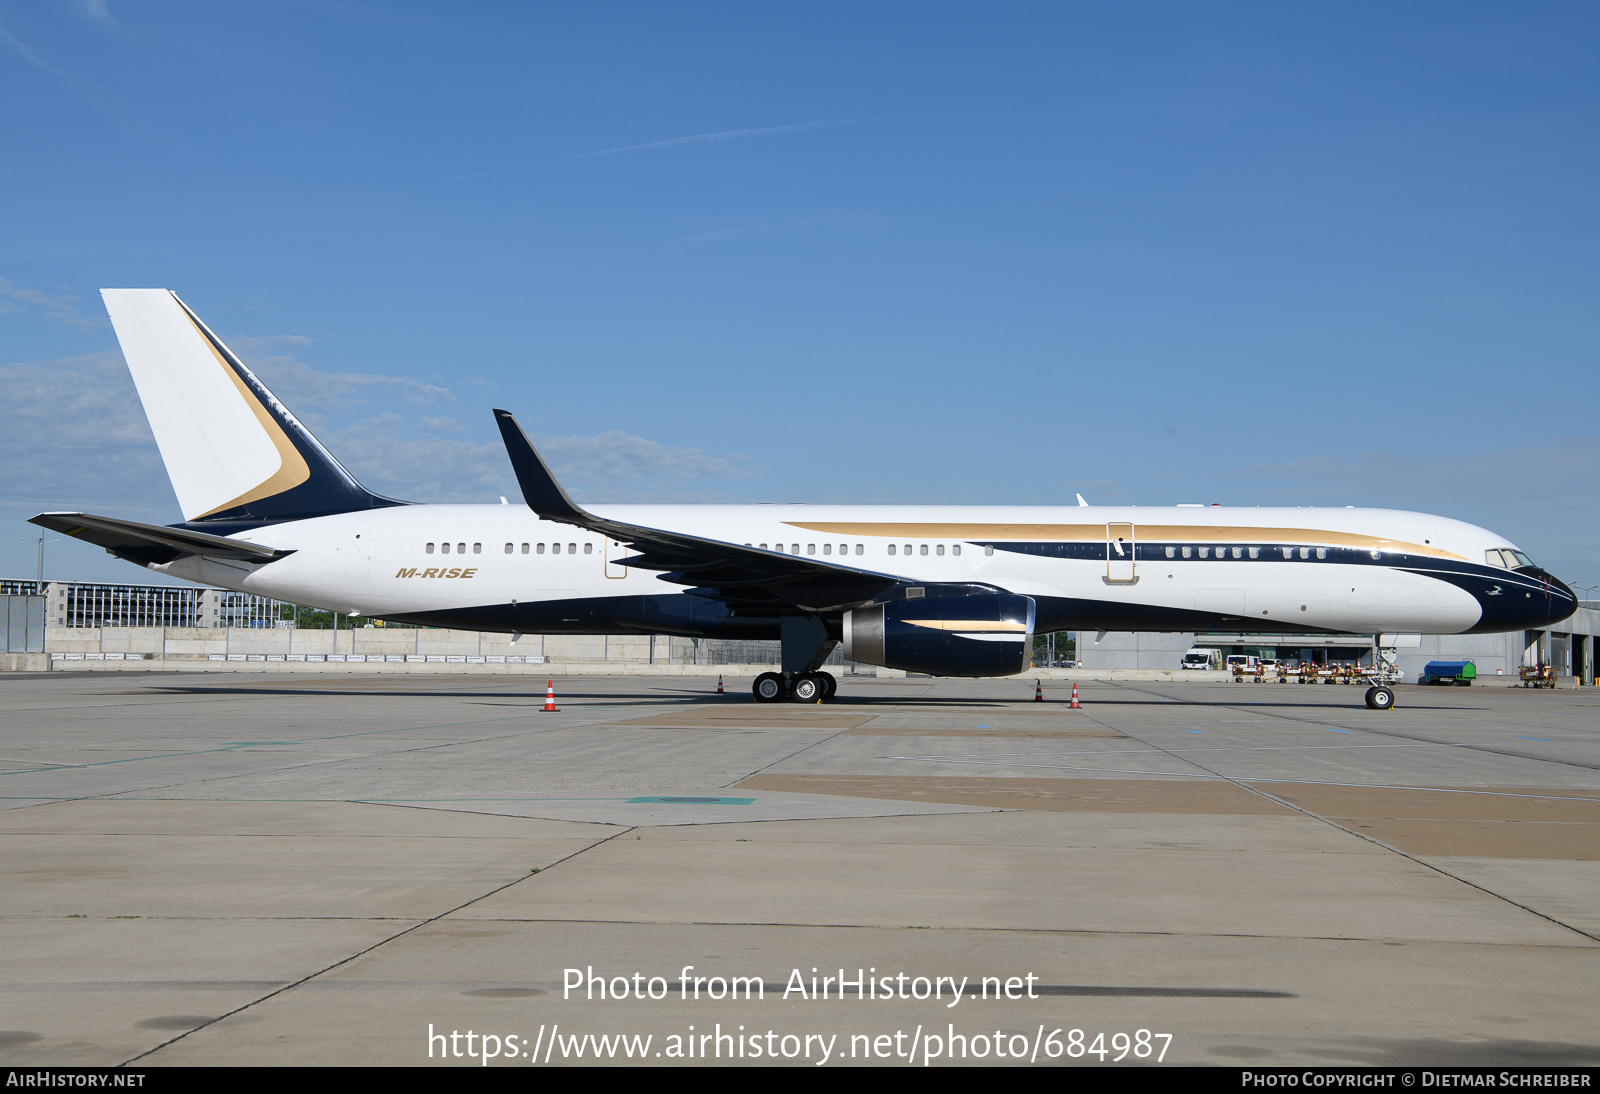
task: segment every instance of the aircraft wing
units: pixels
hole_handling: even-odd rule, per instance
[[[162,564],[187,555],[200,555],[257,562],[269,562],[291,553],[240,540],[183,529],[152,525],[123,519],[76,513],[44,513],[29,519],[30,523],[77,538],[104,548],[108,553],[140,565]]]
[[[687,534],[601,518],[573,503],[510,412],[496,409],[494,413],[526,503],[542,518],[602,533],[641,552],[617,564],[662,572],[663,578],[725,602],[736,611],[770,613],[790,605],[810,612],[842,609],[867,602],[902,580],[894,576],[802,556],[795,556]]]

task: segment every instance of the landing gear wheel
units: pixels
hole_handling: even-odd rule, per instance
[[[826,683],[820,674],[812,673],[805,673],[795,678],[793,685],[792,696],[794,701],[802,703],[813,703],[820,702],[826,690]]]
[[[1384,686],[1375,686],[1368,689],[1365,699],[1368,708],[1376,710],[1389,710],[1393,708],[1395,701],[1395,695],[1391,688]]]
[[[756,703],[768,703],[780,701],[784,698],[785,688],[783,678],[777,673],[768,672],[758,675],[753,684],[753,693]]]
[[[826,691],[822,697],[824,701],[832,700],[836,695],[838,688],[837,680],[831,673],[825,672],[818,672],[816,675],[824,681]]]

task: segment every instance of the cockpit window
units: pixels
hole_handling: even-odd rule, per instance
[[[1534,566],[1531,559],[1521,551],[1491,549],[1486,552],[1486,561],[1489,565],[1511,569]]]

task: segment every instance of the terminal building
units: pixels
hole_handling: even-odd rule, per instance
[[[1480,678],[1499,676],[1519,677],[1522,667],[1551,666],[1558,677],[1571,677],[1591,686],[1594,682],[1596,639],[1600,632],[1600,601],[1582,601],[1579,610],[1555,629],[1494,634],[1392,636],[1402,672],[1408,679],[1420,678],[1424,666],[1430,661],[1472,661]],[[1374,635],[1276,635],[1264,633],[1144,633],[1080,631],[1076,637],[1076,654],[1084,668],[1177,670],[1184,653],[1194,647],[1219,649],[1223,654],[1243,654],[1275,659],[1292,667],[1302,664],[1372,663],[1375,645]]]

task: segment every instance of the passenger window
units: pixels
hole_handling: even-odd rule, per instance
[[[838,553],[841,555],[848,555],[849,551],[849,545],[842,543],[838,545]]]
[[[521,544],[521,553],[524,555],[528,555],[530,548],[530,544],[526,542]]]
[[[567,546],[567,554],[575,554],[577,545],[574,543],[569,543]]]
[[[1232,550],[1232,557],[1237,559],[1242,557],[1242,549],[1238,547],[1234,547]]]
[[[482,554],[482,545],[480,541],[479,543],[473,543],[473,554]],[[508,549],[509,551],[509,544]]]
[[[1190,546],[1183,546],[1181,549],[1181,554],[1183,558],[1187,558],[1191,557],[1192,550]]]
[[[923,556],[927,556],[929,553],[929,546],[926,544],[921,544],[920,547],[920,554]]]
[[[545,552],[546,546],[544,543],[541,542],[536,545],[536,553],[542,556]]]
[[[447,542],[441,544],[441,553],[446,554],[451,554],[451,544]]]
[[[509,542],[505,544],[504,551],[507,554],[512,554],[514,549],[514,545]]]
[[[1316,557],[1319,559],[1325,559],[1327,556],[1327,549],[1323,547],[1318,547],[1316,550]]]
[[[584,545],[584,553],[587,555],[593,553],[593,544],[586,542]]]
[[[862,555],[864,552],[864,545],[858,543],[855,547],[855,555]]]
[[[758,547],[762,550],[768,550],[768,544],[762,542]]]
[[[432,554],[435,552],[435,545],[432,541],[426,544],[425,553]]]
[[[911,555],[913,552],[913,548],[911,544],[907,544],[903,545],[905,555]]]
[[[1260,553],[1260,548],[1255,547],[1248,548],[1249,557],[1253,559],[1258,558]]]
[[[892,543],[888,545],[887,551],[890,556],[896,555],[897,551],[896,545]]]
[[[823,546],[823,555],[831,555],[832,551],[832,544],[826,543]]]
[[[561,554],[561,543],[553,543],[551,546],[551,553],[557,555]]]
[[[1167,546],[1164,552],[1166,557],[1170,559],[1176,557],[1176,552],[1175,548],[1171,546]]]
[[[1293,549],[1289,547],[1282,547],[1282,555],[1284,559],[1291,559],[1293,554]]]
[[[937,545],[935,553],[939,556],[943,556],[945,553],[945,545]]]
[[[994,552],[994,549],[992,545],[985,545],[985,556],[993,556]]]
[[[1381,558],[1381,550],[1370,550],[1370,557],[1376,560]]]
[[[1298,552],[1301,559],[1308,559],[1310,556],[1310,549],[1306,547],[1300,547]]]
[[[951,550],[952,555],[957,556],[961,555],[961,545],[957,544],[958,545],[952,545]]]
[[[457,554],[466,554],[466,543],[457,543]]]
[[[800,550],[799,544],[791,544],[790,555],[798,555]]]
[[[1209,558],[1209,547],[1202,546],[1198,550],[1200,558]]]
[[[807,544],[807,554],[815,556],[816,552],[816,544]]]

